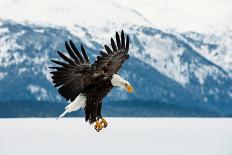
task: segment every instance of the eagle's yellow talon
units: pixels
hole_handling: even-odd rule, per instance
[[[96,123],[95,125],[95,129],[98,133],[102,128],[102,127],[100,123],[99,122],[99,121],[94,122]]]
[[[103,128],[106,128],[108,124],[104,118],[101,118],[100,124],[101,124]]]

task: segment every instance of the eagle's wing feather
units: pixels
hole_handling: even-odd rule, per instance
[[[129,57],[128,53],[129,49],[129,38],[127,35],[126,40],[126,44],[125,42],[125,38],[123,30],[122,29],[121,36],[121,40],[117,31],[116,34],[116,45],[115,42],[112,37],[111,39],[111,43],[112,49],[108,46],[106,45],[104,46],[107,53],[100,51],[101,56],[98,56],[96,61],[95,61],[93,65],[96,66],[97,70],[103,70],[105,74],[105,75],[109,77],[118,72],[121,66]]]
[[[67,63],[62,62],[54,60],[50,60],[53,62],[61,66],[57,67],[49,67],[51,68],[55,70],[55,71],[50,72],[52,75],[53,82],[55,87],[59,87],[58,90],[61,96],[62,96],[68,100],[69,100],[73,101],[79,94],[83,92],[85,88],[92,84],[94,78],[93,73],[94,73],[93,68],[90,63],[88,57],[84,48],[82,44],[81,46],[82,56],[79,52],[72,41],[70,39],[70,45],[66,42],[65,41],[65,46],[67,51],[71,58],[67,57],[66,55],[59,51],[57,51],[59,55],[63,60],[67,62]]]

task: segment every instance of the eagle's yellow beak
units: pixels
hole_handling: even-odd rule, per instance
[[[129,93],[132,93],[133,91],[133,87],[130,85],[126,84],[126,88]]]

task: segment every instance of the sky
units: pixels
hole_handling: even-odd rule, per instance
[[[231,26],[232,24],[232,8],[231,10],[232,0],[135,0],[68,0],[70,1],[62,0],[5,0],[0,2],[0,19],[8,19],[20,22],[24,22],[44,24],[49,24],[63,26],[70,26],[77,24],[88,25],[97,24],[101,26],[101,24],[108,25],[105,21],[109,21],[122,24],[127,23],[138,24],[161,28],[174,29],[178,31],[188,31],[207,32],[224,31],[232,30]]]
[[[144,0],[136,0],[138,1],[130,0],[125,0],[127,1],[119,0],[123,3],[129,7],[130,6],[134,8],[146,17],[155,24],[161,27],[174,28],[181,31],[186,31],[193,30],[197,31],[204,32],[211,28],[215,30],[220,29],[227,30],[232,23],[232,10],[231,8],[232,4],[232,0]]]

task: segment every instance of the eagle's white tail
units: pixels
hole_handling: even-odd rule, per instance
[[[66,109],[57,119],[64,117],[68,112]]]
[[[73,111],[75,111],[81,108],[84,108],[86,105],[86,98],[83,94],[79,94],[76,98],[75,100],[65,107],[65,110],[57,119],[64,117],[67,113],[69,113]]]

